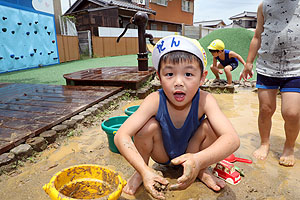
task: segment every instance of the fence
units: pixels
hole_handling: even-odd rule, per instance
[[[93,52],[94,56],[99,57],[116,56],[133,54],[137,54],[138,52],[138,39],[136,38],[121,38],[118,44],[116,41],[118,39],[115,37],[102,37],[92,36]]]
[[[78,37],[77,36],[73,36],[57,35],[57,41],[59,56],[60,63],[74,60],[79,60],[80,58],[78,41]]]
[[[200,39],[208,34],[212,32],[217,29],[205,27],[200,26],[202,25],[198,26],[189,26],[183,25],[182,28],[182,35],[192,38],[196,39]]]
[[[138,54],[138,46],[137,29],[128,29],[128,31],[120,40],[117,44],[117,37],[121,34],[124,29],[116,28],[99,27],[99,31],[100,37],[96,36],[92,36],[92,44],[91,46],[88,32],[79,32],[78,37],[76,36],[57,35],[57,40],[59,55],[60,63],[80,59],[80,54],[86,54],[88,53],[91,57],[91,49],[93,53],[93,56],[98,57],[118,56],[123,55]],[[175,32],[159,31],[147,30],[145,31],[153,35],[155,41],[167,35],[179,34]]]
[[[124,28],[101,27],[100,26],[98,31],[100,37],[96,36],[92,36],[92,44],[93,52],[94,56],[99,57],[116,56],[133,54],[137,54],[138,52],[138,30],[136,29],[128,29],[125,35],[120,39],[119,43],[116,42],[118,37],[124,30]],[[168,35],[174,34],[178,34],[179,33],[164,31],[146,30],[146,32],[153,35],[155,41],[158,41],[158,39]],[[148,38],[146,41],[148,42]]]
[[[85,31],[78,31],[79,46],[80,54],[81,55],[92,57],[92,46],[91,35],[91,31],[89,30]]]

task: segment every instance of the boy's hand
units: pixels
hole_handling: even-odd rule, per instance
[[[200,167],[194,155],[195,154],[188,153],[171,160],[172,164],[176,165],[180,165],[180,163],[183,167],[184,168],[183,175],[177,179],[177,183],[170,186],[169,190],[181,190],[185,189],[193,183],[197,177],[199,173],[200,169]]]
[[[160,175],[154,170],[152,169],[143,174],[143,183],[145,188],[151,195],[153,197],[157,199],[165,199],[165,194],[167,187],[167,186],[169,183],[167,180]]]
[[[246,65],[245,65],[243,70],[240,76],[240,79],[238,80],[244,79],[242,80],[246,80],[253,77],[253,73],[252,68],[253,70],[253,64],[251,63],[246,63]]]

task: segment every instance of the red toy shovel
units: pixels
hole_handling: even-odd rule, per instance
[[[232,163],[233,162],[237,161],[238,162],[248,163],[251,164],[252,162],[252,160],[245,159],[237,157],[236,158],[234,154],[231,154],[231,155],[224,159],[225,160]]]

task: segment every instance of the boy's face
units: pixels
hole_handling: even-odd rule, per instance
[[[223,52],[221,51],[210,51],[213,56],[213,57],[217,57],[221,55],[220,54]]]
[[[191,62],[187,62],[183,61],[175,64],[170,62],[161,63],[160,74],[160,79],[162,87],[166,95],[173,105],[177,106],[183,106],[192,101],[192,99],[196,93],[199,87],[204,81],[207,74],[205,70],[201,77],[201,70],[199,64],[195,59]]]

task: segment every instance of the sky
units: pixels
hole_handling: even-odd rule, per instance
[[[230,24],[232,21],[228,19],[234,15],[242,13],[246,11],[256,12],[259,4],[262,0],[194,0],[194,22],[201,21],[222,19],[226,24]],[[62,13],[64,13],[69,7],[69,3],[73,4],[76,0],[61,0],[62,6]]]
[[[76,0],[61,0],[61,2],[62,14],[64,14],[70,6],[69,5],[71,2],[71,6],[75,1],[76,3]]]
[[[256,12],[259,4],[262,0],[195,0],[194,7],[194,22],[200,21],[215,20],[222,19],[226,24],[230,24],[232,21],[228,19],[232,16],[242,13],[245,11]]]

